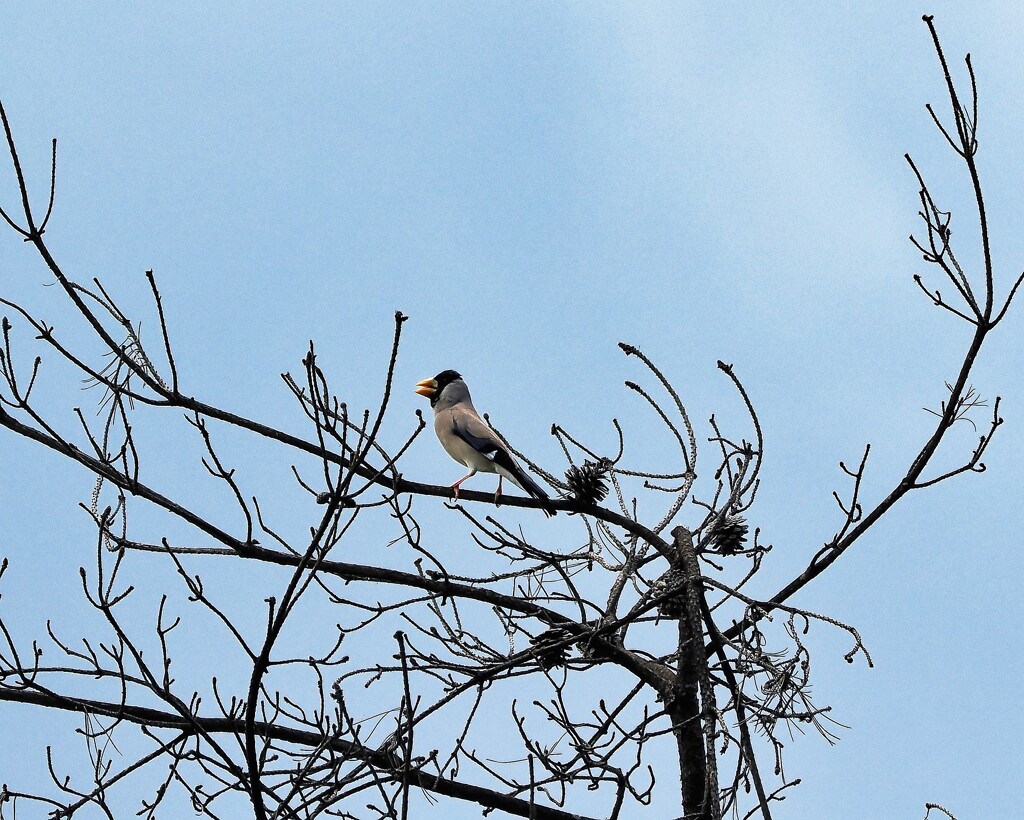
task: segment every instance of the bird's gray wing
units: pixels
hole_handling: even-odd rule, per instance
[[[474,413],[466,411],[460,412],[456,410],[452,414],[452,432],[505,471],[527,494],[541,501],[549,501],[548,495],[517,463],[494,432]],[[548,515],[554,515],[553,509],[544,508]]]
[[[468,444],[475,450],[511,472],[516,472],[518,467],[495,433],[474,413],[460,408],[453,408],[451,416],[452,422],[451,431]]]

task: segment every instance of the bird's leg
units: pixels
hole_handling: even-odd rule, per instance
[[[503,478],[499,473],[499,481],[497,489],[494,497],[494,501],[496,506],[500,505],[500,499],[502,492],[502,482]]]
[[[452,485],[451,486],[452,491],[453,489],[454,498],[457,502],[459,499],[459,487],[463,482],[476,474],[477,470],[472,470],[472,471]]]

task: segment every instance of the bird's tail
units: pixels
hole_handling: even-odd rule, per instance
[[[515,464],[515,471],[510,473],[508,477],[531,497],[541,502],[543,510],[548,517],[554,516],[557,512],[553,505],[549,496],[518,464]]]

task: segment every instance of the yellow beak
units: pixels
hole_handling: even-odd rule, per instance
[[[424,379],[417,383],[416,388],[414,392],[418,394],[429,398],[433,397],[436,392],[437,386],[437,381],[432,378]]]

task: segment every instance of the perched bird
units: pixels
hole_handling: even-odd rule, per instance
[[[500,498],[503,478],[507,478],[532,497],[542,502],[545,513],[550,516],[556,513],[547,494],[518,464],[494,431],[481,419],[472,402],[468,388],[461,375],[453,370],[445,370],[433,378],[417,382],[415,392],[429,399],[435,415],[435,432],[446,452],[455,460],[470,469],[469,473],[451,486],[457,501],[460,484],[480,471],[499,474],[498,488],[495,494],[495,502]]]

